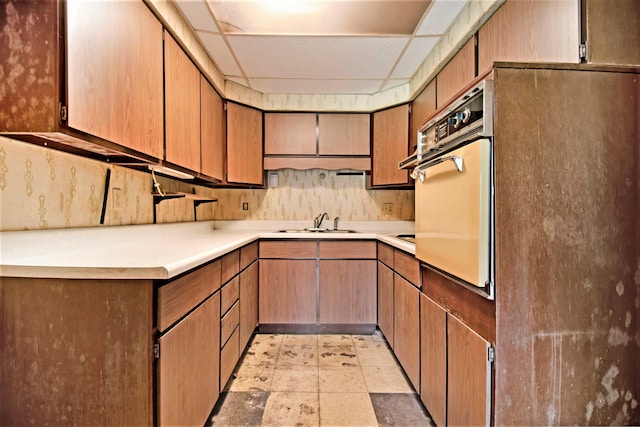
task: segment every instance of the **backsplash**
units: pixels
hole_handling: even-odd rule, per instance
[[[154,218],[153,187],[150,174],[0,137],[0,231],[98,226],[100,222],[106,173],[111,168],[109,191],[104,225],[151,224]],[[387,190],[365,190],[364,175],[339,175],[335,172],[318,170],[307,171],[279,170],[279,187],[262,190],[244,189],[213,189],[159,177],[158,181],[165,192],[184,191],[218,199],[217,203],[200,204],[195,215],[198,220],[218,219],[223,220],[310,220],[318,214],[325,211],[333,218],[337,216],[346,221],[391,220],[414,220],[414,192],[410,190],[397,191]],[[156,223],[194,221],[193,201],[184,199],[164,200],[156,205]],[[247,203],[248,210],[242,210],[243,202]]]

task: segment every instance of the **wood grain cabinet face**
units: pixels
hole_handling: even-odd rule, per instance
[[[256,109],[227,101],[227,182],[231,183],[263,185],[263,125],[262,112]]]
[[[640,9],[637,0],[612,0],[605,2],[598,0],[586,0],[587,62],[597,64],[640,65],[640,44],[638,40],[640,36]]]
[[[416,150],[417,144],[417,135],[419,130],[436,111],[436,81],[434,78],[414,100],[411,105],[410,126],[409,145],[408,149],[410,154]]]
[[[419,298],[420,294],[419,290],[406,280],[397,274],[394,274],[394,342],[393,349],[396,356],[403,368],[415,390],[419,390],[420,380],[420,333]]]
[[[393,270],[378,260],[378,274],[377,278],[378,296],[377,306],[378,310],[378,325],[380,330],[391,347],[393,348],[394,342],[394,283],[393,285],[394,275]]]
[[[265,123],[265,155],[316,155],[316,113],[265,113],[264,117]]]
[[[319,324],[375,324],[377,303],[376,290],[376,260],[320,260],[319,267]]]
[[[239,333],[240,349],[244,349],[248,343],[255,329],[258,325],[258,299],[259,273],[258,262],[256,261],[240,274],[240,318]]]
[[[318,115],[318,153],[321,155],[370,155],[370,118],[369,114],[341,114],[323,113]]]
[[[420,294],[420,354],[421,360],[420,379],[420,393],[421,399],[436,425],[446,426],[447,370],[447,341],[446,337],[447,329],[447,312],[422,293]]]
[[[201,74],[201,118],[200,122],[201,130],[201,172],[206,175],[221,181],[225,180],[224,179],[225,144],[226,130],[226,123],[223,100],[205,78]]]
[[[114,2],[90,2],[75,0],[66,2],[67,14],[66,18],[67,32],[66,40],[68,115],[68,126],[160,159],[163,157],[164,118],[163,107],[163,68],[162,25],[142,1]],[[18,129],[23,131],[32,129]]]
[[[409,128],[409,104],[373,113],[373,148],[371,185],[376,186],[400,185],[409,183],[408,171],[398,169],[398,163],[410,154],[408,150]]]
[[[160,347],[158,390],[159,406],[158,423],[162,426],[185,425],[204,425],[219,395],[218,380],[219,376],[220,318],[220,300],[218,292],[199,307],[158,340]]]
[[[172,37],[165,30],[165,122],[166,126],[165,157],[167,161],[194,171],[199,172],[201,168],[200,143],[200,92],[201,84],[199,71],[186,54]]]
[[[454,96],[475,78],[475,38],[471,38],[440,72],[436,78],[436,82],[437,108],[439,109],[454,98]]]

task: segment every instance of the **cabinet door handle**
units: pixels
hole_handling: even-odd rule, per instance
[[[438,164],[442,163],[446,161],[452,161],[456,167],[457,171],[461,173],[463,170],[463,158],[455,155],[451,155],[449,156],[443,156],[425,163],[415,168],[412,173],[411,176],[414,180],[419,178],[420,182],[424,182],[425,175],[424,172],[427,169]]]

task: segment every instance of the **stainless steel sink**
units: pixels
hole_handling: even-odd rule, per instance
[[[337,230],[321,228],[307,228],[303,229],[291,229],[279,230],[276,232],[285,233],[355,233],[358,231],[352,230]]]
[[[411,243],[415,243],[415,235],[413,234],[399,234],[394,237],[404,240]]]

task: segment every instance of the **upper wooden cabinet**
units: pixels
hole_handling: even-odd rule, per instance
[[[227,102],[227,182],[234,184],[263,185],[263,154],[262,111],[235,103]]]
[[[414,100],[411,105],[410,125],[409,144],[409,154],[413,153],[416,149],[417,145],[417,135],[419,130],[429,117],[433,115],[436,111],[436,81],[434,78]]]
[[[437,108],[440,108],[454,97],[460,91],[475,78],[475,38],[471,38],[440,72],[436,78]]]
[[[336,114],[324,113],[319,115],[318,120],[318,153],[321,155],[370,155],[370,118],[369,114]]]
[[[201,170],[200,163],[200,94],[201,84],[199,71],[186,54],[172,37],[165,31],[164,54],[165,68],[165,157],[167,161],[197,172]]]
[[[481,73],[491,68],[494,62],[552,62],[579,63],[580,30],[579,1],[507,0],[478,32],[478,71]],[[606,14],[615,8],[607,2]],[[612,33],[618,30],[610,27],[608,31]],[[604,3],[597,1],[593,3]]]
[[[201,173],[220,181],[224,180],[225,141],[226,133],[226,126],[224,106],[223,100],[205,78],[201,74],[201,116],[200,120],[201,132]]]
[[[610,0],[606,1],[596,0],[586,0],[586,32],[587,62],[597,64],[640,65],[640,23],[640,6],[637,0]]]
[[[265,113],[264,117],[265,123],[265,155],[315,155],[317,151],[316,145],[317,135],[317,115],[314,113]]]
[[[398,163],[410,154],[408,149],[409,125],[409,104],[373,113],[373,149],[371,183],[371,187],[405,185],[410,183],[408,170],[398,170]]]

